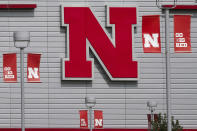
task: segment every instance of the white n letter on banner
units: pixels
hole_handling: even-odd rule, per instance
[[[29,73],[28,78],[34,78],[32,77],[37,78],[39,78],[38,73],[38,68],[34,68],[34,71],[33,68],[29,67],[28,69]]]
[[[152,34],[152,36],[151,36],[148,34],[144,34],[145,42],[144,46],[145,48],[149,48],[150,47],[150,43],[153,47],[157,47],[158,49],[159,45],[158,40],[159,35],[157,34]]]
[[[95,119],[95,126],[102,126],[102,119]]]

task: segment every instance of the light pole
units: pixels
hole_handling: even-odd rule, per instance
[[[167,127],[167,131],[172,131],[172,127],[171,114],[172,113],[171,110],[171,73],[170,56],[170,11],[168,11],[172,8],[175,8],[177,3],[177,0],[173,0],[173,5],[170,7],[165,7],[165,5],[162,5],[162,1],[160,0],[156,0],[156,4],[158,8],[162,9],[166,12],[164,13],[165,15],[165,46],[166,62],[166,96],[167,112],[167,123],[168,121]]]
[[[16,48],[20,48],[20,70],[21,86],[21,130],[24,131],[25,131],[24,118],[25,114],[24,109],[24,48],[28,47],[28,45],[30,41],[30,36],[29,32],[14,32],[14,45]]]
[[[85,101],[86,105],[89,109],[89,115],[90,127],[90,131],[92,131],[92,108],[95,106],[96,102],[96,98],[94,97],[90,97],[86,96]]]
[[[147,103],[147,107],[149,107],[149,109],[151,112],[151,123],[154,119],[154,113],[156,106],[157,108],[157,103],[154,101],[148,101]],[[152,125],[151,124],[151,129],[153,129]]]
[[[168,127],[168,131],[172,131],[171,113],[171,70],[169,69],[171,69],[170,65],[171,67],[170,62],[170,29],[169,31],[170,27],[170,21],[169,12],[169,8],[165,8],[165,35],[166,47],[166,51],[165,49],[166,53],[166,83],[167,87],[166,91],[167,97],[166,102],[167,100],[167,111]]]

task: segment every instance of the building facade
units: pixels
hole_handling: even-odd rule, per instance
[[[67,0],[1,0],[0,4],[35,4],[38,6],[33,9],[22,8],[18,9],[14,8],[0,9],[0,128],[20,128],[21,124],[20,67],[20,62],[19,49],[14,47],[13,32],[18,31],[29,31],[31,36],[29,47],[25,49],[25,128],[79,128],[79,110],[87,109],[85,102],[85,96],[95,96],[97,102],[94,109],[103,110],[103,118],[104,128],[121,128],[146,129],[148,126],[147,116],[150,112],[146,103],[150,100],[158,102],[155,113],[166,113],[166,70],[165,43],[165,23],[162,10],[157,7],[154,0]],[[134,29],[132,46],[133,50],[132,54],[134,60],[138,62],[138,79],[134,81],[112,81],[103,68],[92,51],[89,52],[90,57],[94,59],[93,80],[62,80],[62,58],[67,58],[67,37],[68,33],[61,23],[61,4],[68,5],[89,6],[100,23],[102,27],[106,29],[108,33],[112,35],[112,27],[106,27],[106,5],[113,6],[133,6],[137,7],[137,23]],[[197,46],[196,42],[197,30],[197,10],[173,10],[169,13],[176,14],[191,14],[191,41],[192,53],[174,53],[173,25],[173,16],[170,17],[170,34],[171,48],[170,52],[171,70],[171,77],[172,115],[179,120],[181,125],[186,129],[197,129]],[[161,33],[161,53],[144,53],[142,43],[142,15],[161,15],[160,19]],[[18,83],[5,83],[3,80],[3,53],[17,53],[18,77]],[[27,83],[26,79],[27,53],[41,53],[40,74],[41,83]],[[197,5],[194,0],[178,0],[177,4],[181,5],[184,4]]]

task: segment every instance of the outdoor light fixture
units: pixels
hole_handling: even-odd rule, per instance
[[[30,41],[30,33],[28,32],[24,32],[16,31],[18,32],[14,32],[14,39],[15,47],[18,48],[24,48],[28,47],[28,45]]]
[[[86,96],[85,99],[85,103],[86,105],[89,109],[89,115],[90,127],[90,131],[92,131],[92,108],[95,106],[96,102],[96,98],[94,97]]]
[[[88,96],[85,98],[85,102],[87,107],[91,107],[91,108],[95,106],[96,102],[96,98],[94,97],[88,97]]]
[[[21,86],[21,127],[22,131],[25,131],[24,118],[25,114],[24,109],[24,48],[28,47],[30,40],[30,33],[28,32],[22,32],[16,31],[18,32],[14,32],[14,44],[16,48],[20,48],[20,70]]]
[[[148,101],[147,104],[148,107],[154,110],[156,110],[153,108],[157,107],[157,103],[154,101]]]

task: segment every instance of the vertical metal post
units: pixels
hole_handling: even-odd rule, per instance
[[[89,115],[90,127],[90,131],[92,131],[92,107],[89,107]]]
[[[24,101],[24,50],[27,46],[28,48],[28,44],[30,41],[30,33],[25,31],[17,31],[15,32],[14,33],[14,43],[16,48],[20,48],[20,70],[21,86],[21,130],[24,131],[25,131],[25,121],[24,123],[25,118],[24,105],[25,104]]]
[[[171,113],[171,75],[170,68],[171,70],[170,65],[170,32],[169,28],[170,26],[169,21],[170,23],[169,18],[169,10],[167,7],[165,10],[165,41],[166,47],[165,45],[166,50],[165,48],[166,54],[166,95],[167,111],[168,127],[168,131],[171,131],[172,130]]]
[[[151,109],[151,131],[153,130],[152,122],[154,121],[154,116],[153,109]]]
[[[20,69],[21,83],[21,127],[22,131],[25,131],[24,120],[25,113],[24,112],[24,48],[20,48]]]

